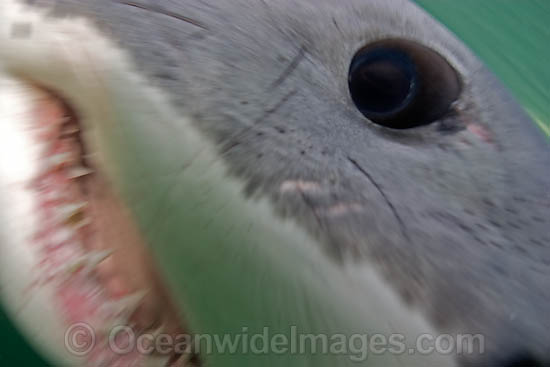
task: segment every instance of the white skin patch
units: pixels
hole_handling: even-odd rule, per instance
[[[317,211],[317,214],[322,216],[335,217],[352,214],[362,212],[364,209],[362,205],[351,203],[352,204],[342,203],[335,205]]]
[[[316,182],[299,180],[287,180],[282,183],[280,189],[281,193],[297,193],[295,192],[301,193],[314,194],[319,193],[323,190],[320,184]]]
[[[129,56],[83,19],[52,19],[19,6],[12,0],[3,0],[0,6],[0,72],[36,81],[61,93],[78,111],[86,130],[85,138],[97,154],[95,158],[122,193],[150,242],[152,251],[179,306],[188,317],[193,332],[222,334],[240,332],[242,327],[258,330],[265,326],[281,332],[294,325],[304,332],[336,334],[367,333],[401,333],[412,338],[419,333],[436,333],[419,313],[405,306],[384,280],[369,265],[344,267],[333,262],[310,235],[295,224],[277,217],[268,200],[244,200],[243,183],[229,176],[213,145],[197,130],[189,119],[174,112],[163,93],[148,86],[148,82],[136,72]],[[11,156],[18,158],[2,176],[2,213],[1,234],[3,238],[14,229],[30,225],[37,219],[24,208],[25,200],[8,200],[8,186],[18,172],[39,170],[26,164],[31,160],[23,153],[33,145],[25,141],[20,147],[10,146]],[[278,365],[293,366],[314,365],[319,367],[357,365],[349,359],[331,355],[260,355],[244,354],[237,357],[239,366]],[[365,365],[371,366],[443,367],[455,365],[451,358],[442,356],[371,355]],[[281,187],[282,192],[299,191],[314,193],[322,188],[316,183],[290,180]],[[3,262],[10,263],[18,254],[7,246],[25,247],[26,237],[14,238],[14,242],[0,241]],[[44,323],[27,321],[32,311],[30,307],[19,321],[31,337],[41,344],[46,342],[36,334]],[[20,307],[23,297],[18,288],[8,295],[2,294],[2,300],[12,312]],[[65,358],[63,344],[54,338],[48,348],[50,357],[56,364]],[[205,357],[206,365],[225,366],[238,356],[214,354]],[[2,273],[0,281],[3,287],[17,274],[24,274],[31,264],[20,262],[22,267]],[[332,216],[359,209],[350,203],[328,209],[327,213]],[[34,307],[44,306],[57,318],[48,296],[33,301]],[[29,24],[31,31],[14,37],[14,24]],[[62,334],[66,325],[59,323],[50,326],[49,333]],[[7,135],[1,134],[1,146],[6,147]],[[0,119],[7,115],[2,109]]]

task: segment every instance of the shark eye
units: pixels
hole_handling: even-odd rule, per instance
[[[416,42],[397,39],[389,39],[376,42],[366,46],[359,50],[353,58],[349,70],[348,81],[352,100],[363,115],[376,124],[395,129],[406,129],[428,124],[444,116],[449,110],[452,103],[459,97],[461,89],[461,83],[457,73],[451,65],[438,53]]]

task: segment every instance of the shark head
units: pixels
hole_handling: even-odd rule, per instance
[[[289,366],[436,366],[533,367],[550,365],[550,287],[550,149],[546,140],[494,75],[450,32],[410,1],[248,1],[117,1],[41,0],[0,4],[0,40],[2,155],[1,289],[4,302],[34,343],[55,363],[117,366],[136,365]],[[202,342],[186,341],[185,346],[194,345],[192,358],[173,351],[164,355],[104,354],[114,327],[121,324],[155,337],[151,330],[202,336]],[[67,346],[67,330],[78,324],[92,328],[96,342],[89,355],[74,355]],[[238,345],[231,351],[216,342],[226,336]],[[56,217],[72,226],[58,227]]]

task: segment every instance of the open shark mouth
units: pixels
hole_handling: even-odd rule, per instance
[[[83,128],[75,111],[55,93],[31,84],[11,79],[3,79],[0,88],[3,102],[13,104],[10,112],[3,110],[3,134],[13,140],[13,145],[5,148],[23,147],[26,141],[31,152],[21,152],[22,158],[31,160],[21,165],[36,167],[25,177],[12,176],[15,185],[21,185],[29,201],[29,208],[34,219],[28,229],[30,236],[23,245],[34,259],[29,269],[25,269],[33,279],[24,292],[34,293],[40,288],[49,288],[50,302],[67,325],[86,325],[94,331],[94,342],[86,352],[86,365],[97,366],[164,365],[198,365],[198,357],[187,347],[185,353],[173,351],[166,355],[144,355],[135,350],[129,353],[117,354],[109,343],[110,332],[118,325],[131,327],[137,336],[144,333],[156,335],[163,333],[175,337],[189,332],[162,282],[144,242],[128,210],[113,189],[85,143]],[[17,152],[2,151],[3,157],[10,160],[9,155]]]
[[[140,79],[120,51],[84,21],[45,19],[43,13],[30,11],[10,2],[0,4],[0,12],[8,21],[0,26],[0,42],[3,46],[0,65],[0,131],[2,138],[0,153],[0,202],[10,217],[3,217],[0,226],[0,298],[10,315],[29,340],[51,363],[73,366],[197,366],[203,363],[192,343],[193,334],[184,313],[182,297],[176,302],[173,296],[173,287],[182,277],[173,277],[172,289],[165,285],[166,275],[161,273],[132,209],[127,204],[140,206],[148,193],[130,193],[130,200],[120,190],[127,172],[120,172],[120,162],[113,162],[112,157],[136,159],[131,145],[124,145],[136,137],[111,140],[125,120],[147,129],[144,135],[157,143],[165,139],[155,134],[152,122],[170,124],[174,115],[158,105],[161,98]],[[131,172],[128,179],[133,187],[156,175],[136,178]],[[109,78],[95,74],[99,65],[108,65]],[[163,338],[171,338],[172,344],[160,349],[154,344]],[[189,144],[187,158],[193,160],[199,150]],[[119,327],[128,328],[129,332],[113,333]],[[162,157],[168,165],[181,163]],[[172,172],[164,166],[156,173]],[[199,140],[189,131],[190,142]]]

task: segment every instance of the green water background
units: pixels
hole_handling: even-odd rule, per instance
[[[417,0],[417,2],[453,31],[482,58],[510,89],[545,134],[550,136],[550,25],[550,0]],[[0,367],[27,366],[38,367],[47,365],[27,344],[11,323],[4,311],[0,307]]]

